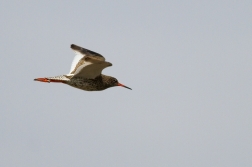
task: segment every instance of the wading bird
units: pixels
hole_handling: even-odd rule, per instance
[[[53,77],[36,78],[35,81],[45,82],[50,83],[50,82],[61,83],[67,84],[73,87],[88,91],[97,91],[104,90],[111,87],[117,86],[121,86],[130,89],[132,89],[118,82],[119,81],[115,78],[110,76],[108,76],[101,74],[102,70],[107,67],[112,66],[111,62],[106,62],[104,57],[98,53],[92,51],[73,44],[71,46],[72,50],[73,49],[76,54],[71,66],[70,73],[65,75],[61,75]]]

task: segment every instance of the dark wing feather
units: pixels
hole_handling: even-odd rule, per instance
[[[73,50],[78,52],[84,55],[85,56],[92,56],[97,59],[101,61],[105,61],[105,58],[100,54],[95,52],[81,47],[74,44],[72,44],[71,47]]]
[[[91,78],[93,79],[100,75],[103,69],[113,65],[109,62],[106,62],[104,57],[101,55],[97,53],[81,47],[73,44],[72,43],[71,48],[76,52],[77,56],[77,60],[75,61],[74,59],[74,65],[72,65],[70,73],[71,74],[75,77]],[[81,57],[78,57],[78,55],[81,55]]]

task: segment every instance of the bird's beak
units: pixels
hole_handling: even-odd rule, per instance
[[[121,86],[126,88],[132,90],[132,89],[122,84],[118,83],[118,86]]]
[[[35,81],[46,82],[50,83],[50,80],[46,78],[37,78],[33,80]]]

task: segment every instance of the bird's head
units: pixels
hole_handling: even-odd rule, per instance
[[[107,83],[110,87],[117,86],[121,86],[126,88],[132,90],[132,89],[120,83],[119,83],[117,79],[113,77],[110,77],[107,82]]]

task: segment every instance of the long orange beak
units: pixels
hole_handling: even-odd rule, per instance
[[[118,83],[118,86],[121,86],[126,88],[132,90],[132,89],[120,83]]]
[[[38,78],[34,79],[34,81],[47,82],[47,83],[54,82],[63,83],[63,81],[56,80],[44,78]]]

